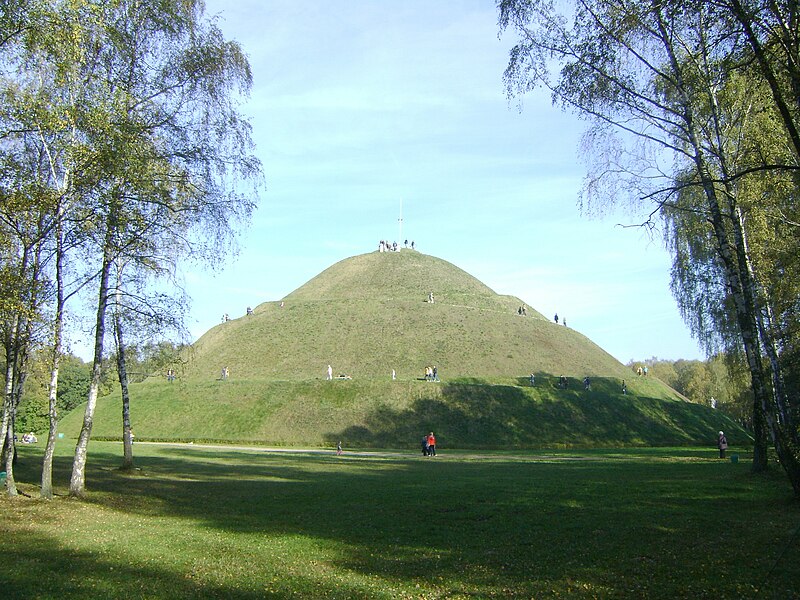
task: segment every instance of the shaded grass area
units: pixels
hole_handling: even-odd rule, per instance
[[[576,598],[800,598],[800,546],[796,534],[800,513],[779,473],[756,477],[749,474],[745,455],[739,465],[714,459],[712,450],[627,449],[618,451],[553,452],[545,454],[445,453],[434,459],[398,454],[292,454],[136,445],[137,473],[120,473],[120,445],[93,441],[87,470],[88,502],[0,499],[0,581],[4,598],[40,598],[491,598],[569,597]],[[22,489],[35,496],[40,450],[23,447],[17,474]],[[56,461],[56,481],[68,481],[69,449],[63,444]]]
[[[582,382],[572,378],[566,391],[558,388],[556,377],[539,374],[534,387],[516,378],[462,378],[443,382],[354,380],[350,381],[300,381],[238,380],[167,384],[154,382],[131,386],[131,419],[138,440],[225,440],[270,445],[331,447],[340,439],[348,446],[415,449],[422,433],[433,430],[444,447],[497,449],[512,448],[712,445],[720,428],[725,431],[732,444],[746,445],[749,436],[721,412],[670,397],[667,389],[655,381],[631,380],[628,395],[623,395],[617,378],[592,378],[592,390],[584,392]],[[94,438],[121,439],[120,399],[117,395],[98,400],[93,430]],[[63,418],[59,429],[76,438],[83,418],[82,407]]]

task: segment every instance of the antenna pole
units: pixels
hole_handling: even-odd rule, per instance
[[[398,245],[402,244],[403,242],[402,229],[403,222],[402,211],[402,196],[400,199],[400,215],[398,219],[399,228],[399,232]]]

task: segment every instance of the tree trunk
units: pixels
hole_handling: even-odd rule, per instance
[[[16,413],[22,393],[26,376],[27,360],[27,352],[24,346],[26,342],[25,335],[29,333],[30,327],[30,320],[17,316],[14,328],[15,334],[9,341],[11,351],[7,353],[7,360],[11,366],[7,371],[7,376],[5,410],[6,415],[5,452],[6,487],[8,496],[14,496],[18,495],[14,475],[14,465],[16,457]],[[19,333],[24,330],[24,334]]]
[[[11,401],[13,388],[14,362],[12,359],[13,353],[10,351],[11,347],[11,342],[9,338],[6,343],[6,363],[5,384],[3,406],[2,428],[0,431],[0,456],[5,456],[6,442],[6,438],[9,427],[9,423],[11,412]]]
[[[92,373],[83,423],[78,440],[73,461],[73,466],[69,489],[70,496],[77,497],[83,497],[85,493],[85,469],[88,445],[91,435],[94,415],[101,377],[106,311],[108,300],[108,284],[112,261],[111,255],[112,251],[110,246],[112,237],[110,226],[106,236],[102,267],[100,275],[100,284],[96,322],[94,355]]]
[[[0,441],[0,456],[3,460],[3,467],[7,475],[7,489],[10,496],[17,495],[13,477],[13,460],[15,453],[14,437],[15,433],[13,399],[16,358],[16,345],[18,320],[15,316],[10,332],[6,340],[6,374],[4,394],[2,429]]]
[[[58,425],[57,396],[59,368],[61,353],[60,331],[57,335],[59,338],[53,350],[53,354],[51,368],[51,377],[49,385],[49,427],[48,436],[45,448],[42,467],[40,498],[44,499],[52,499],[53,495],[52,484],[52,469]]]
[[[18,494],[14,478],[13,469],[16,456],[16,450],[14,436],[14,415],[12,410],[9,420],[9,426],[6,433],[5,460],[6,481],[7,495],[11,497],[17,496]]]
[[[122,468],[128,470],[134,469],[132,446],[132,440],[130,420],[130,408],[126,360],[126,350],[121,313],[121,295],[120,290],[122,283],[121,270],[120,266],[117,287],[114,324],[117,349],[117,363],[118,377],[121,388],[122,402],[123,436],[123,446],[124,454]]]
[[[778,409],[782,401],[776,397],[781,389],[773,389],[773,397],[765,390],[758,400],[768,432],[772,440],[779,462],[787,474],[796,495],[800,498],[800,458],[784,427],[776,416],[780,414]],[[731,212],[736,250],[743,295],[746,306],[746,315],[750,329],[760,340],[763,329],[759,327],[759,307],[757,303],[758,294],[757,285],[750,262],[741,214],[738,208],[734,208]],[[761,371],[761,384],[765,389],[767,379],[761,358],[760,346],[758,346],[759,353],[756,357]],[[780,372],[772,374],[780,380]]]
[[[743,277],[747,272],[740,263],[741,249],[732,243],[725,225],[726,217],[731,220],[733,216],[724,214],[720,205],[717,190],[711,177],[698,143],[695,161],[702,181],[718,252],[723,265],[727,284],[733,301],[737,323],[751,378],[751,385],[754,395],[754,455],[752,468],[755,473],[767,469],[767,447],[764,432],[764,420],[768,415],[762,411],[769,405],[770,401],[760,348],[755,304],[752,297],[747,294],[752,291],[752,282]]]
[[[780,358],[780,352],[777,345],[772,309],[769,303],[764,299],[765,293],[759,288],[762,307],[762,313],[759,317],[759,329],[765,354],[769,362],[774,390],[778,423],[789,437],[794,446],[798,444],[798,431],[795,425],[796,420],[793,411],[793,404],[787,391],[782,364]]]
[[[9,496],[14,496],[18,495],[14,475],[14,465],[16,457],[16,426],[15,424],[17,411],[23,390],[26,377],[27,358],[23,356],[20,361],[12,395],[11,406],[7,436],[7,447],[8,451],[6,456],[7,492]]]
[[[21,316],[17,313],[13,318],[5,341],[6,366],[3,415],[1,443],[0,449],[5,450],[8,431],[12,428],[12,415],[14,384],[17,371],[17,364],[19,348],[19,334],[21,322]],[[26,247],[22,254],[19,273],[23,274],[27,269],[29,253]],[[1,451],[0,455],[5,456]]]
[[[691,100],[685,98],[683,105],[683,115],[689,140],[694,151],[693,159],[706,200],[717,251],[723,266],[726,281],[733,301],[737,323],[751,377],[751,383],[756,406],[769,406],[769,400],[765,374],[761,358],[760,343],[754,298],[748,295],[753,289],[747,270],[741,263],[744,249],[739,243],[740,239],[735,235],[732,241],[725,223],[727,219],[734,226],[734,214],[724,214],[719,196],[722,191],[717,188],[702,144],[695,125]],[[754,427],[755,431],[753,471],[761,471],[767,468],[765,436],[759,434],[758,414],[754,408]],[[670,58],[681,89],[686,89],[680,77],[682,70],[673,49],[668,43],[664,46]],[[661,32],[664,40],[670,39],[665,26],[660,20]],[[724,190],[732,206],[733,196],[731,190]]]
[[[62,339],[64,308],[65,304],[63,282],[63,234],[61,223],[63,205],[59,205],[59,219],[56,234],[56,313],[53,334],[53,348],[49,389],[49,430],[43,458],[40,497],[44,499],[52,499],[53,495],[52,486],[52,469],[58,425],[57,397],[59,369],[62,350]]]

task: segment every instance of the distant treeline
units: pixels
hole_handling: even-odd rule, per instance
[[[641,368],[648,367],[648,377],[656,377],[695,403],[712,406],[730,416],[749,430],[752,426],[753,396],[749,378],[749,374],[745,366],[731,359],[724,354],[718,354],[704,361],[696,360],[667,360],[654,357],[644,360],[631,360],[627,364],[635,373]]]
[[[49,426],[48,413],[49,354],[52,350],[44,349],[34,357],[16,417],[16,430],[19,434],[29,431],[46,434]],[[167,341],[157,343],[127,347],[126,352],[128,376],[131,382],[140,382],[151,376],[161,374],[170,366],[174,367],[179,361],[179,354],[183,346]],[[67,354],[62,357],[59,372],[57,396],[57,409],[60,417],[86,401],[91,377],[91,362],[85,362],[79,357],[72,354]],[[106,395],[112,392],[118,384],[116,353],[112,353],[104,359],[102,373],[100,395]],[[6,365],[0,360],[3,374]]]

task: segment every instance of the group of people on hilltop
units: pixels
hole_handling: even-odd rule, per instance
[[[380,240],[379,245],[379,252],[396,252],[399,250],[399,246],[396,241],[390,242],[387,240]],[[406,239],[404,242],[404,248],[409,249],[409,241]],[[415,251],[415,242],[412,240],[410,243],[410,248]]]

